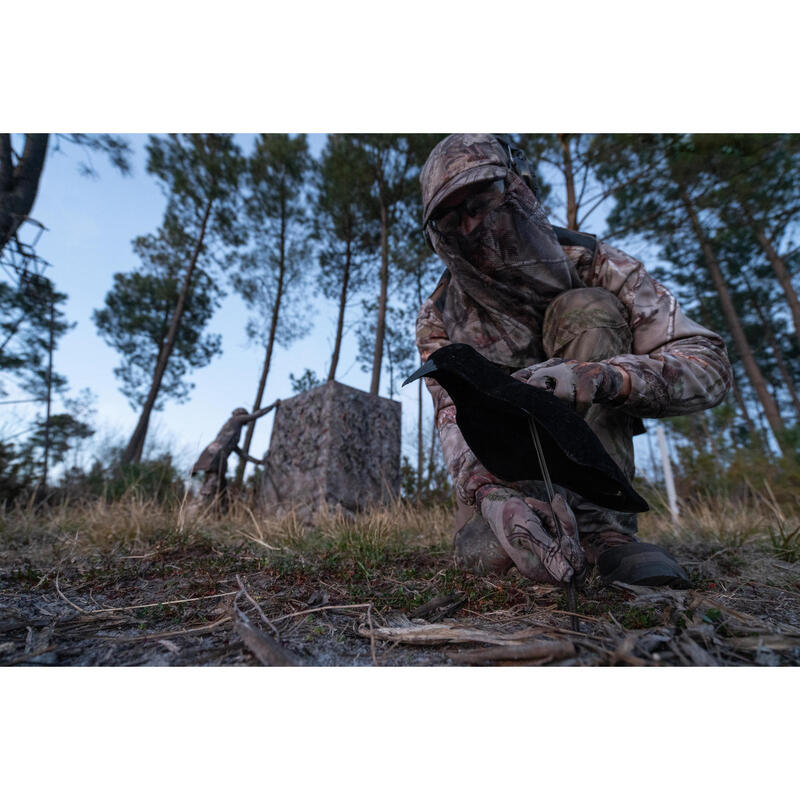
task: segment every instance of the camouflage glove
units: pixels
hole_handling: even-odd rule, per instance
[[[504,482],[485,469],[465,444],[465,448],[462,459],[458,462],[458,466],[454,481],[455,489],[460,500],[467,505],[476,505],[476,492],[482,487],[489,485],[495,486],[504,484]]]
[[[477,490],[476,499],[481,514],[487,522],[505,551],[513,561],[520,573],[534,582],[556,584],[569,582],[574,576],[579,583],[586,575],[586,557],[579,543],[577,521],[562,495],[556,495],[552,506],[561,524],[562,536],[558,536],[549,505],[545,502],[526,497],[516,490],[506,487],[486,485]]]
[[[592,362],[584,362],[554,358],[536,365],[519,370],[511,376],[530,385],[550,391],[557,397],[565,401],[580,414],[585,414],[593,403],[612,404],[616,401],[623,399],[622,393],[625,375],[622,369],[604,361]]]

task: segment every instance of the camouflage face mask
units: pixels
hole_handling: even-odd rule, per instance
[[[435,213],[431,215],[430,224],[436,232],[445,237],[457,234],[465,216],[472,218],[483,218],[502,204],[505,199],[506,184],[503,178],[474,185],[470,194],[461,202],[455,205],[448,205],[447,200]]]
[[[433,247],[452,273],[443,313],[445,326],[451,341],[470,344],[491,361],[517,369],[542,360],[541,330],[544,313],[550,302],[561,293],[583,286],[572,264],[563,251],[540,205],[530,190],[516,174],[509,172],[505,178],[503,194],[490,202],[481,202],[482,219],[468,234],[454,224],[442,226],[434,214],[428,227]],[[465,209],[468,214],[471,208],[465,200]]]

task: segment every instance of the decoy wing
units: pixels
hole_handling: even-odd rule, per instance
[[[565,403],[544,390],[529,386],[511,377],[468,345],[451,344],[435,352],[406,382],[425,376],[433,378],[449,393],[456,407],[456,421],[468,445],[487,469],[506,481],[539,480],[543,478],[533,445],[528,421],[531,416],[536,423],[552,481],[573,491],[605,508],[629,512],[648,511],[649,505],[634,489],[587,423]]]

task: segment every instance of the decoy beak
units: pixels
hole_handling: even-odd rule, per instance
[[[403,382],[402,387],[416,380],[436,371],[437,369],[436,365],[432,359],[428,359],[427,361]]]

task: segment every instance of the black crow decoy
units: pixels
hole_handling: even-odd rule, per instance
[[[469,345],[456,343],[448,345],[432,353],[427,361],[405,381],[403,385],[422,377],[434,378],[448,393],[456,406],[456,421],[466,442],[486,469],[506,481],[542,480],[558,484],[605,508],[627,512],[641,512],[649,510],[648,504],[635,490],[585,421],[563,401],[546,390],[531,386],[513,378],[497,365],[483,357]],[[546,465],[543,471],[536,445],[538,437],[540,454]]]

